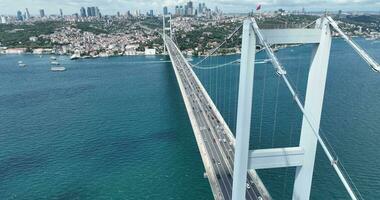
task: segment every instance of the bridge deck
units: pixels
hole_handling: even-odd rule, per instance
[[[231,199],[232,195],[232,175],[233,171],[234,149],[235,140],[232,133],[199,80],[173,41],[165,35],[166,39],[166,44],[179,85],[186,107],[197,142],[206,171],[215,199]],[[255,171],[250,171],[247,175],[247,188],[246,199],[270,199],[269,195]]]

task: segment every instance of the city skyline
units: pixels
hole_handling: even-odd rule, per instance
[[[52,15],[53,14],[60,15],[60,8],[65,15],[71,15],[76,13],[80,14],[80,7],[86,7],[84,8],[95,6],[101,8],[103,13],[107,15],[114,15],[118,12],[125,13],[129,10],[140,10],[143,12],[153,10],[157,13],[162,13],[163,6],[167,6],[170,13],[175,13],[175,5],[184,5],[189,1],[185,0],[164,0],[163,2],[159,0],[142,0],[137,2],[129,0],[85,0],[81,1],[77,0],[68,0],[63,2],[56,0],[47,1],[45,0],[35,0],[32,5],[28,0],[21,0],[16,2],[9,0],[0,0],[0,15],[14,15],[19,10],[24,11],[27,7],[31,16],[36,16],[40,15],[39,10],[44,9],[46,15]],[[304,8],[308,11],[335,11],[339,10],[350,11],[376,11],[380,12],[380,3],[376,0],[342,0],[331,2],[324,0],[314,0],[310,1],[302,0],[282,0],[278,1],[270,0],[257,1],[247,0],[238,1],[226,0],[204,0],[200,1],[192,1],[196,6],[199,3],[206,3],[211,8],[218,7],[227,13],[241,13],[248,12],[255,8],[256,5],[261,4],[264,11],[270,11],[282,8],[289,10],[300,10]]]

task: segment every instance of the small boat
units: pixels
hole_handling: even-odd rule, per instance
[[[51,71],[56,72],[62,72],[66,70],[66,68],[64,67],[51,67]]]
[[[51,60],[55,60],[58,59],[54,56],[50,57]]]
[[[56,61],[52,61],[51,64],[54,65],[60,65],[60,63]]]
[[[27,66],[24,62],[23,64],[23,61],[18,61],[18,66],[22,67],[26,67]]]
[[[72,60],[79,59],[80,57],[80,55],[74,54],[69,58]]]

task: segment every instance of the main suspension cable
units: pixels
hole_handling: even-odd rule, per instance
[[[239,25],[230,35],[226,38],[225,39],[222,43],[215,48],[205,57],[200,61],[195,64],[195,66],[196,66],[200,64],[211,56],[218,50],[226,43],[241,29],[243,25]]]

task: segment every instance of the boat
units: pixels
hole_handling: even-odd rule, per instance
[[[77,54],[73,54],[70,58],[72,60],[79,59],[80,57],[81,56]]]
[[[51,67],[51,71],[56,72],[61,72],[66,71],[66,68],[64,67]]]
[[[51,60],[55,60],[58,59],[54,56],[50,57]]]
[[[51,64],[54,65],[60,65],[60,63],[56,61],[52,61]]]
[[[18,66],[22,67],[26,67],[27,66],[24,62],[23,64],[23,61],[18,61]]]

